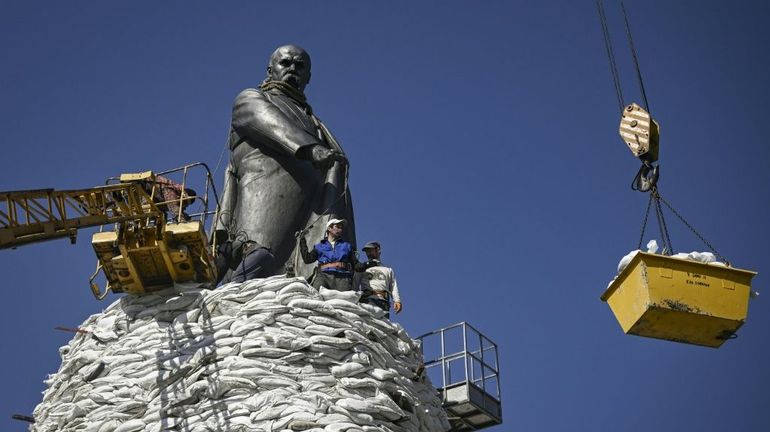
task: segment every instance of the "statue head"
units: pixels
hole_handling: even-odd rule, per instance
[[[300,91],[304,91],[305,86],[309,83],[311,75],[311,62],[308,53],[302,48],[292,45],[285,45],[276,49],[271,56],[267,69],[267,80],[280,81],[290,85]]]

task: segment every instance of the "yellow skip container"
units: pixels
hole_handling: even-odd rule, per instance
[[[607,302],[625,333],[673,341],[717,348],[733,336],[746,320],[752,279],[756,272],[680,259],[667,256],[647,253],[639,251],[601,296],[601,300]]]

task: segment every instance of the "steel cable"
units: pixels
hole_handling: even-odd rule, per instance
[[[635,65],[639,87],[643,97],[646,111],[651,114],[647,97],[643,82],[638,58],[637,54],[633,40],[627,15],[623,0],[620,2],[623,13],[625,24],[626,33],[632,55]]]
[[[601,25],[609,63],[618,102],[620,112],[622,113],[625,105],[618,71],[607,23],[606,15],[604,9],[602,0],[597,0],[596,3]]]

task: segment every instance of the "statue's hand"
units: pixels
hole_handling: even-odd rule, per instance
[[[311,151],[311,158],[314,163],[323,163],[327,161],[331,155],[332,151],[320,145],[313,145]]]
[[[347,159],[345,154],[341,152],[336,150],[332,150],[331,153],[332,153],[331,158],[332,160],[340,162],[342,164],[346,165],[349,163]]]
[[[344,164],[348,163],[347,159],[342,152],[331,150],[320,145],[313,145],[309,152],[309,158],[314,165],[315,166],[320,169],[328,169],[334,161],[338,161]]]

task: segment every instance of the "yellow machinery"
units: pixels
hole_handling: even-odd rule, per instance
[[[89,281],[93,294],[99,299],[103,299],[109,291],[142,294],[171,286],[175,282],[195,281],[210,282],[216,281],[216,269],[212,251],[204,231],[204,226],[208,211],[209,188],[214,190],[210,172],[204,164],[197,163],[161,173],[163,176],[148,172],[121,175],[119,183],[79,190],[57,191],[52,189],[9,192],[0,192],[0,199],[5,208],[0,207],[0,250],[62,237],[69,237],[73,244],[79,228],[114,224],[114,230],[97,232],[93,235],[92,244],[98,260],[97,269]],[[188,170],[202,166],[206,172],[206,191],[201,197],[186,187]],[[100,270],[104,273],[107,283],[103,292],[94,281]],[[197,203],[203,210],[189,217],[183,210]],[[182,175],[181,183],[173,182],[164,175]],[[167,220],[167,211],[171,212],[171,220]]]
[[[751,281],[756,272],[691,261],[662,255],[638,252],[602,295],[601,299],[607,302],[625,333],[718,348],[728,339],[732,338],[746,320],[750,295]]]

